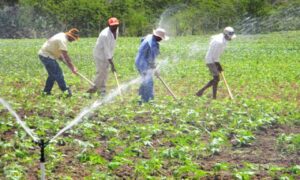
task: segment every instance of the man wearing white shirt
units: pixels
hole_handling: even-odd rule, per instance
[[[111,17],[108,21],[108,27],[107,27],[101,31],[97,40],[96,45],[94,49],[93,54],[96,66],[96,74],[94,82],[95,86],[93,86],[86,92],[90,93],[94,93],[98,90],[101,95],[105,95],[106,91],[106,84],[108,77],[109,70],[109,66],[111,65],[111,69],[114,73],[116,70],[113,63],[113,57],[114,51],[116,44],[116,40],[118,36],[118,31],[119,21],[116,17]]]
[[[213,94],[213,99],[216,99],[217,93],[217,88],[219,80],[220,80],[219,75],[221,71],[223,71],[222,67],[219,61],[221,61],[219,59],[225,48],[228,41],[230,41],[236,37],[234,30],[232,27],[226,27],[223,32],[217,35],[212,36],[212,38],[210,42],[209,48],[206,55],[205,60],[207,66],[213,77],[213,79],[208,82],[205,86],[196,93],[196,96],[202,96],[205,90],[210,87],[212,86]]]

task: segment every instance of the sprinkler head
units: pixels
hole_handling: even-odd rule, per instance
[[[45,147],[49,144],[49,141],[47,141],[45,142],[42,138],[37,144],[39,145],[41,154],[40,158],[40,162],[43,163],[45,162],[45,156],[44,153],[45,155],[44,151]]]

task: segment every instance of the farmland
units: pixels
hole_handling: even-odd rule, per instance
[[[221,59],[226,79],[236,99],[230,100],[224,82],[220,82],[217,100],[212,100],[210,91],[206,92],[202,98],[195,97],[195,92],[211,78],[203,60],[208,46],[209,36],[197,36],[175,37],[166,42],[161,42],[161,54],[158,60],[161,75],[180,100],[176,101],[168,93],[160,81],[155,79],[155,99],[153,103],[138,105],[138,84],[133,84],[123,93],[124,102],[118,97],[113,98],[110,102],[98,107],[87,116],[83,117],[83,121],[67,131],[46,147],[46,178],[51,179],[177,179],[185,178],[204,179],[256,179],[271,178],[294,179],[300,178],[300,31],[252,35],[238,35],[237,39],[229,43]],[[75,94],[70,98],[65,98],[55,84],[52,96],[45,96],[41,94],[47,75],[37,56],[38,50],[46,39],[1,39],[0,44],[0,98],[5,99],[21,118],[40,138],[48,140],[73,120],[84,109],[100,98],[96,95],[90,96],[84,92],[90,87],[85,81],[74,75],[61,63],[66,81]],[[16,121],[6,108],[0,105],[0,179],[39,179],[39,148]],[[120,37],[118,41],[114,58],[119,80],[123,84],[139,76],[133,64],[140,40],[136,38]],[[92,80],[95,73],[92,51],[96,38],[83,38],[69,46],[69,53],[80,72]],[[108,83],[108,89],[116,89],[116,82],[111,72]]]

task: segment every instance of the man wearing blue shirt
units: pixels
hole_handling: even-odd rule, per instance
[[[154,97],[153,82],[153,72],[157,73],[157,71],[155,71],[155,60],[159,53],[159,42],[162,40],[167,40],[168,38],[164,29],[160,28],[159,28],[155,30],[154,29],[153,34],[150,34],[143,38],[141,43],[139,49],[138,53],[136,57],[135,64],[138,71],[142,78],[142,82],[139,89],[139,94],[141,97],[141,103],[144,102],[148,102],[148,101],[153,99]]]

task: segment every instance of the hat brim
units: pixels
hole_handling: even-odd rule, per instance
[[[72,34],[68,32],[65,33],[65,34],[70,37],[74,40],[79,40],[79,36],[75,36]]]
[[[231,37],[231,39],[235,39],[237,37],[234,33]]]
[[[119,25],[119,23],[113,23],[109,24],[109,26],[112,26]]]
[[[161,39],[166,41],[169,40],[169,36],[165,36],[167,35],[163,36],[163,37],[158,34],[157,34],[155,30],[153,30],[153,34],[156,36],[160,37]]]

